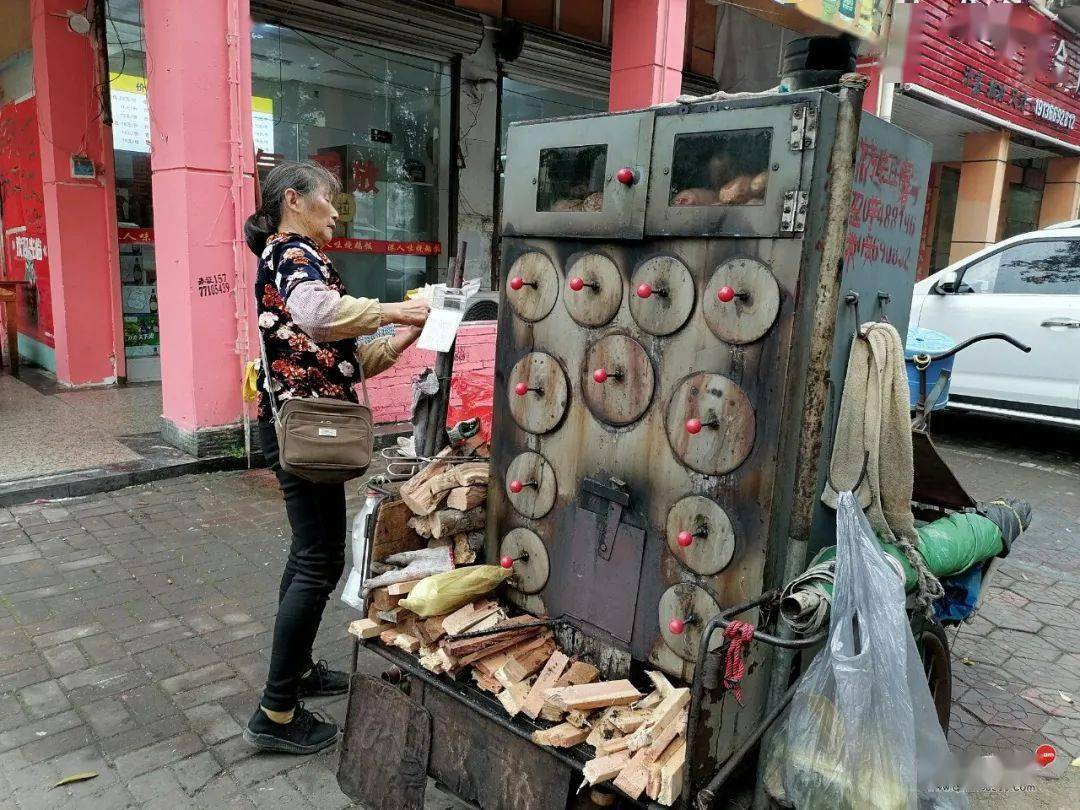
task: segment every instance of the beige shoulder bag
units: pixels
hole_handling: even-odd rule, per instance
[[[271,385],[265,342],[260,328],[260,346],[265,388],[274,420],[279,449],[279,463],[283,470],[315,483],[341,483],[362,475],[370,464],[373,452],[373,419],[361,359],[356,359],[365,404],[329,398],[290,398],[279,409]]]

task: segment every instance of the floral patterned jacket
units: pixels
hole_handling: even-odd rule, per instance
[[[260,260],[255,287],[260,334],[265,346],[270,385],[279,408],[287,399],[324,397],[359,402],[356,386],[360,383],[360,365],[366,377],[371,377],[393,364],[398,355],[387,338],[359,345],[355,338],[318,342],[295,323],[289,309],[289,298],[299,285],[313,283],[324,285],[342,295],[348,295],[345,287],[329,259],[311,239],[294,233],[276,233],[269,238]],[[266,394],[266,381],[262,369],[259,376],[258,419],[269,423],[273,418]],[[381,307],[374,301],[364,317],[371,323],[357,323],[357,331],[366,334],[374,333],[379,327]]]

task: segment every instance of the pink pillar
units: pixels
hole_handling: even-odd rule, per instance
[[[681,91],[686,29],[687,0],[615,0],[612,15],[612,51],[609,108],[613,111],[639,108],[674,100]]]
[[[100,120],[101,64],[93,33],[82,36],[69,28],[67,11],[79,12],[84,4],[70,0],[31,0],[33,67],[39,131],[39,145],[50,281],[57,381],[65,385],[78,386],[110,383],[123,373],[123,341],[111,131]],[[74,157],[85,157],[94,164],[94,179],[73,178]]]
[[[163,400],[163,436],[172,443],[194,455],[208,455],[238,444],[243,436],[236,426],[243,412],[241,377],[243,362],[259,352],[251,350],[248,311],[252,309],[254,259],[242,242],[241,223],[253,208],[250,27],[249,0],[156,0],[143,4],[148,60],[148,95],[151,112],[151,147]]]

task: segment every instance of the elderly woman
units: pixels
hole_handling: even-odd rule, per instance
[[[280,484],[292,533],[291,548],[280,585],[269,672],[261,702],[244,731],[244,740],[260,749],[299,754],[313,753],[334,743],[338,727],[303,707],[300,698],[341,694],[348,690],[347,675],[312,660],[312,648],[325,606],[343,571],[346,539],[345,485],[315,483],[283,471],[278,462],[278,447],[266,390],[272,391],[277,403],[293,398],[325,397],[356,402],[355,384],[388,368],[418,337],[428,314],[428,305],[420,301],[389,303],[350,296],[322,247],[332,238],[338,214],[331,202],[339,189],[337,178],[315,163],[284,163],[270,170],[263,185],[263,206],[245,222],[245,242],[260,259],[255,288],[260,333],[268,365],[260,376],[259,429],[263,451]],[[355,339],[391,322],[409,327],[396,335],[360,345]]]

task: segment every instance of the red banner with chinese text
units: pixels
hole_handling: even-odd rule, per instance
[[[0,108],[0,197],[3,213],[3,247],[7,279],[27,281],[19,288],[18,311],[18,331],[50,347],[54,347],[51,289],[36,111],[36,98],[32,97]]]

